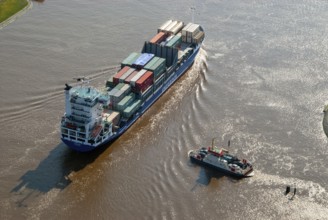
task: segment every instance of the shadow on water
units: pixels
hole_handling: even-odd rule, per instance
[[[207,168],[201,167],[198,177],[195,184],[192,188],[191,191],[195,190],[197,186],[201,185],[206,186],[208,186],[210,183],[212,179],[220,179],[224,177],[226,177],[228,180],[229,181],[234,183],[241,179],[241,178],[230,176],[219,172],[210,168]],[[195,166],[194,164],[193,166]]]
[[[209,185],[212,179],[212,178],[219,179],[225,176],[224,175],[224,174],[219,173],[214,171],[215,170],[207,169],[202,167],[199,173],[198,179],[196,181],[197,184],[206,185],[206,186]]]
[[[71,182],[69,175],[70,173],[79,171],[95,160],[107,147],[102,147],[91,152],[86,153],[82,153],[74,151],[70,149],[62,143],[54,148],[46,158],[42,161],[40,163],[36,169],[27,171],[20,179],[20,183],[11,190],[11,192],[20,192],[26,188],[35,191],[43,193],[47,193],[52,189],[56,188],[61,190],[68,186]]]

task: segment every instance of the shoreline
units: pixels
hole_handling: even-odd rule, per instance
[[[23,8],[16,13],[11,16],[2,22],[0,24],[0,30],[2,29],[14,21],[19,17],[26,13],[26,11],[32,8],[33,4],[31,0],[27,0],[27,2],[28,4]]]

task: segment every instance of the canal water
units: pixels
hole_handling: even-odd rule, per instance
[[[294,0],[244,1],[240,0],[176,1],[125,1],[48,0],[33,3],[33,7],[15,21],[0,30],[0,206],[0,219],[243,219],[326,219],[328,214],[328,177],[327,160],[328,152],[327,139],[322,129],[323,107],[327,102],[328,50],[328,2],[318,0]],[[192,68],[144,115],[119,139],[105,149],[87,154],[73,152],[60,141],[59,124],[64,111],[64,83],[74,84],[74,77],[85,76],[90,78],[90,84],[98,88],[103,88],[107,78],[116,72],[120,62],[131,52],[140,52],[145,40],[149,40],[156,32],[158,27],[168,19],[177,19],[189,22],[192,18],[191,6],[196,8],[194,15],[195,22],[201,24],[206,32],[205,42]],[[255,177],[237,180],[190,163],[186,153],[190,150],[202,146],[209,146],[214,136],[218,145],[225,145],[231,140],[230,152],[251,160],[255,169]],[[286,185],[297,188],[296,196],[284,195]]]

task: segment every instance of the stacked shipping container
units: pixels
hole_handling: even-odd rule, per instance
[[[198,43],[202,40],[204,36],[204,32],[200,30],[200,25],[196,24],[188,23],[182,30],[182,40],[183,42],[192,43]]]
[[[124,117],[131,117],[140,106],[141,102],[138,98],[136,101],[136,94],[132,92],[131,91],[131,87],[129,84],[119,83],[108,93],[110,97],[110,104],[109,108],[120,112],[120,114]]]
[[[175,35],[164,45],[171,47],[176,47],[180,46],[180,45],[182,41],[182,39],[181,34],[177,34],[179,35]]]
[[[163,32],[160,32],[149,41],[152,43],[158,44],[165,40],[165,39],[167,36],[167,34]]]
[[[146,53],[140,55],[136,58],[133,54],[128,57],[125,61],[125,64],[122,63],[122,67],[111,79],[107,80],[107,85],[112,89],[107,93],[110,97],[110,104],[109,108],[119,112],[123,117],[127,118],[131,117],[140,106],[142,102],[140,99],[144,100],[152,94],[152,87],[154,80],[154,72],[145,69],[137,70],[127,65],[142,67],[151,61],[151,65],[148,65],[148,67],[155,69],[157,74],[161,74],[165,69],[165,59],[157,57],[152,61],[155,55]],[[131,64],[131,63],[134,58],[136,60]]]
[[[136,81],[134,86],[132,87],[132,91],[137,93],[141,93],[143,92],[150,87],[153,83],[153,72],[147,71]]]
[[[154,81],[155,81],[165,72],[166,68],[166,63],[164,58],[156,57],[155,57],[143,68],[145,69],[153,72],[154,74]]]
[[[125,66],[113,76],[113,82],[115,85],[119,83],[119,78],[131,68],[129,66]]]
[[[142,69],[154,56],[154,54],[150,53],[143,53],[133,62],[132,66],[138,69]]]
[[[119,79],[119,83],[124,83],[125,79],[129,77],[136,69],[132,68],[131,68],[125,72]]]
[[[135,95],[134,93],[130,93],[130,94],[124,97],[118,104],[116,110],[120,111],[121,112],[125,110],[123,109],[126,109],[135,99]]]
[[[123,68],[125,66],[129,66],[131,67],[134,62],[138,59],[138,56],[139,58],[141,54],[139,53],[134,52],[130,54],[127,58],[123,60],[121,64],[121,68]]]
[[[144,100],[145,101],[156,90],[163,84],[168,75],[164,76],[167,66],[172,66],[177,62],[178,56],[178,49],[182,42],[194,43],[200,41],[203,37],[203,33],[199,25],[193,24],[189,24],[184,27],[182,22],[169,20],[158,29],[158,33],[148,42],[145,42],[143,53],[131,53],[121,64],[121,69],[111,79],[107,80],[106,86],[112,88],[109,93],[112,109],[119,112],[123,118],[130,118],[139,108]],[[182,29],[181,33],[177,34],[181,29]]]
[[[163,32],[171,35],[172,34],[176,34],[183,28],[184,24],[184,23],[180,21],[176,21],[170,20],[166,22],[158,29],[158,32]]]

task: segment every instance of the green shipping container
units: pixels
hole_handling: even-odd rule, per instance
[[[123,113],[123,117],[128,118],[129,118],[137,111],[141,104],[141,100],[136,100],[126,108],[124,109]]]
[[[144,69],[151,70],[152,72],[151,68],[158,60],[160,57],[153,57],[150,62],[147,63],[144,67]]]
[[[121,68],[123,68],[125,66],[132,66],[132,65],[138,58],[141,54],[140,53],[132,52],[127,58],[123,60],[121,64]]]
[[[170,41],[166,43],[166,46],[173,47],[177,46],[177,45],[181,44],[182,40],[182,39],[181,35],[175,35],[172,39],[168,40]]]
[[[155,81],[158,77],[160,77],[163,72],[165,72],[166,67],[165,63],[166,65],[166,60],[164,58],[160,58],[156,63],[154,66],[155,71],[154,69],[153,73],[154,71],[154,77]]]
[[[118,90],[121,90],[122,88],[125,84],[124,83],[121,83],[117,84],[114,88]]]
[[[165,63],[166,63],[164,58],[161,58],[159,56],[155,63],[152,63],[154,64],[148,67],[146,66],[143,68],[150,71],[152,71],[154,74],[155,81],[165,70],[165,66],[166,68]]]
[[[130,93],[129,95],[125,97],[119,102],[117,106],[117,110],[121,112],[125,109],[133,102],[135,98],[135,94],[134,93]]]

